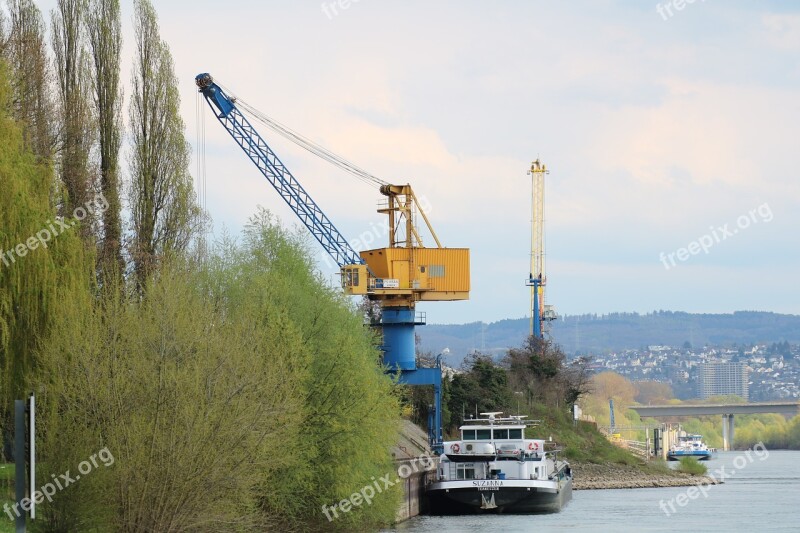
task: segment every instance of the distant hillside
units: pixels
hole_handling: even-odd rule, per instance
[[[654,345],[682,346],[687,340],[692,346],[746,344],[785,341],[800,343],[800,316],[763,312],[739,311],[732,314],[699,314],[659,311],[642,315],[635,313],[614,313],[606,315],[581,315],[561,317],[552,323],[552,338],[570,354],[590,352],[595,353]],[[452,352],[447,361],[451,366],[459,364],[464,355],[474,350],[497,354],[505,351],[508,347],[519,346],[528,333],[529,318],[503,320],[491,323],[474,323],[459,325],[428,325],[417,329],[422,349],[436,354],[446,347]]]

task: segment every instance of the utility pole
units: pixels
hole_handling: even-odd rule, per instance
[[[15,525],[15,529],[16,533],[25,533],[26,529],[26,511],[21,507],[26,494],[26,478],[25,443],[26,439],[25,408],[25,400],[15,400],[15,445],[14,449],[15,465],[15,510],[16,514]]]
[[[15,472],[15,504],[14,508],[15,522],[15,533],[26,533],[26,516],[30,513],[31,520],[35,518],[35,397],[32,393],[28,400],[15,400],[15,423],[14,446]]]

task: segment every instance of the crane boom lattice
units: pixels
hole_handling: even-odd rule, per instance
[[[239,110],[209,75],[197,77],[197,84],[223,126],[312,234],[340,267],[347,265],[364,264],[363,260],[333,224]]]

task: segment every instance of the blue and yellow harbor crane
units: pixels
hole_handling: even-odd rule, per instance
[[[545,268],[544,225],[544,176],[550,172],[538,158],[532,164],[528,173],[532,178],[531,237],[531,251],[529,279],[525,282],[530,288],[530,301],[531,311],[529,335],[542,339],[545,331],[544,324],[556,319],[556,314],[552,306],[545,304],[545,287],[546,283]]]
[[[389,373],[400,372],[400,382],[411,385],[433,385],[435,406],[429,413],[429,439],[434,450],[441,451],[442,435],[441,383],[442,375],[440,361],[432,368],[419,368],[416,363],[415,326],[424,324],[424,315],[414,312],[417,301],[448,301],[468,299],[470,287],[469,250],[464,248],[443,248],[410,185],[392,185],[372,175],[265,116],[242,101],[227,94],[207,72],[196,76],[196,83],[218,120],[340,268],[342,288],[347,295],[361,295],[379,303],[382,315],[375,325],[382,329],[383,360]],[[239,107],[278,133],[292,140],[304,148],[367,182],[377,185],[387,202],[377,211],[389,217],[389,242],[387,247],[356,252],[244,116]],[[422,217],[437,247],[425,247],[416,224],[418,214]]]

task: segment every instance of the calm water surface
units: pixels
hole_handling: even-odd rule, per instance
[[[534,516],[513,516],[417,517],[386,531],[425,533],[569,531],[613,532],[644,531],[668,531],[674,533],[701,531],[790,531],[800,533],[800,451],[770,451],[762,454],[763,460],[751,451],[752,462],[745,461],[744,452],[720,452],[717,458],[706,462],[710,473],[716,473],[724,466],[727,477],[723,485],[709,487],[705,497],[701,493],[693,500],[686,497],[685,505],[681,507],[675,498],[687,494],[687,487],[615,490],[574,491],[572,501],[558,514]],[[671,499],[675,512],[671,512],[668,503]],[[660,505],[663,501],[666,513]]]

